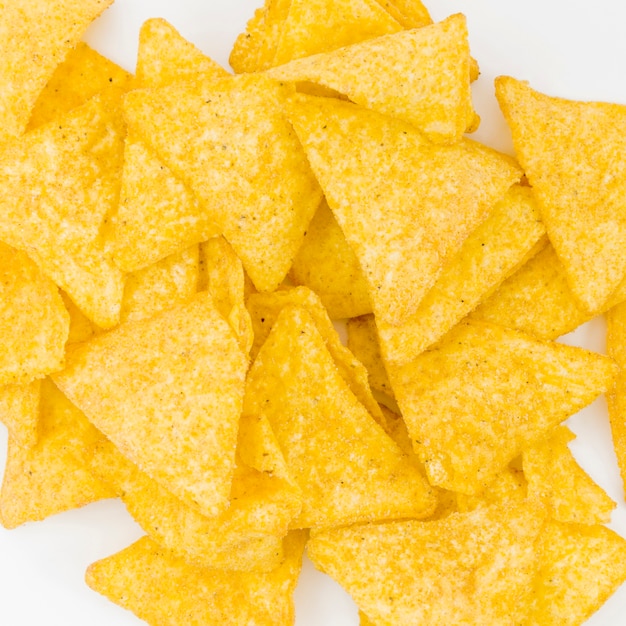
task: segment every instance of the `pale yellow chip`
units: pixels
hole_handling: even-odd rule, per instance
[[[367,524],[312,532],[307,551],[314,564],[341,584],[373,623],[388,626],[414,626],[418,624],[519,624],[532,597],[531,588],[537,557],[534,544],[544,524],[545,514],[541,507],[523,502],[481,508],[466,514],[454,513],[440,520],[424,522],[410,520],[396,522]]]
[[[38,439],[39,411],[41,380],[36,380],[29,383],[4,385],[0,387],[0,420],[7,428],[13,441],[22,447],[31,447],[35,445]]]
[[[0,242],[0,386],[10,384],[24,384],[63,368],[65,345],[69,333],[70,319],[56,285],[40,271],[36,264],[25,253]]]
[[[611,388],[616,374],[615,363],[605,356],[567,345],[536,340],[525,334],[502,327],[477,322],[459,324],[438,343],[411,362],[399,367],[387,365],[387,370],[416,451],[425,464],[427,475],[432,484],[470,495],[482,492],[501,470],[526,447],[540,441],[552,428]]]
[[[114,492],[93,476],[87,468],[91,447],[102,436],[87,419],[57,388],[48,378],[41,383],[41,397],[39,411],[38,439],[35,445],[24,448],[13,436],[9,437],[8,454],[0,498],[0,522],[7,528],[14,528],[28,521],[40,521],[54,514],[82,506],[103,498],[114,497]]]
[[[469,234],[487,215],[492,206],[520,176],[520,171],[511,159],[468,140],[452,146],[438,146],[426,141],[418,131],[408,124],[352,104],[328,99],[302,96],[294,100],[289,115],[333,212],[357,258],[368,284],[372,306],[376,317],[392,324],[400,324],[414,312],[422,298],[433,285],[447,256],[455,253]],[[445,187],[438,183],[442,178],[447,180]]]
[[[305,234],[304,240],[293,262],[290,272],[290,277],[295,284],[307,286],[319,296],[329,315],[333,319],[351,318],[371,312],[371,308],[366,281],[362,273],[356,256],[346,241],[345,237],[326,201],[323,200],[310,223]]]
[[[238,35],[229,56],[229,63],[236,74],[254,72],[258,70],[258,57],[265,35],[265,24],[266,10],[265,6],[256,10],[251,18],[247,22],[245,30]]]
[[[480,495],[468,495],[460,493],[455,494],[457,508],[461,512],[468,512],[476,509],[482,507],[505,503],[514,500],[521,503],[529,495],[527,481],[522,470],[509,465],[499,472],[494,479]]]
[[[102,331],[85,316],[66,293],[62,291],[60,293],[68,313],[70,321],[69,333],[66,346],[73,343],[79,343],[87,340]]]
[[[546,504],[553,519],[564,523],[595,524],[609,523],[616,504],[607,494],[584,470],[577,462],[567,444],[576,437],[565,425],[560,425],[550,433],[550,437],[524,450],[522,454],[524,474],[528,482],[528,496],[542,498]]]
[[[0,239],[15,247],[26,251],[46,274],[67,293],[82,311],[101,328],[109,328],[118,323],[123,289],[123,275],[113,263],[105,245],[108,220],[117,207],[125,131],[117,97],[101,94],[55,121],[37,128],[11,143],[0,156],[0,201],[3,206],[3,219],[0,225]]]
[[[550,521],[545,527],[539,538],[539,569],[533,585],[533,602],[527,619],[520,622],[523,626],[533,626],[537,624],[548,626],[574,626],[584,623],[609,597],[626,579],[626,541],[610,529],[600,525],[566,524]]]
[[[344,94],[353,102],[410,123],[425,134],[432,142],[457,143],[475,118],[471,100],[469,64],[470,60],[466,20],[462,14],[456,14],[439,23],[366,41],[332,52],[297,60],[269,71],[268,75],[281,80],[315,82]]]
[[[198,246],[196,245],[172,255],[142,270],[129,274],[126,279],[120,317],[121,322],[144,319],[191,298],[198,290],[200,263]]]
[[[302,241],[307,227],[321,199],[321,193],[293,130],[284,117],[284,104],[294,89],[259,75],[242,75],[194,87],[175,86],[158,90],[138,90],[127,95],[125,109],[131,130],[140,134],[174,174],[189,186],[199,199],[203,209],[218,226],[241,260],[255,287],[261,291],[273,290],[282,282]],[[199,125],[206,129],[203,133],[195,132]]]
[[[65,393],[124,454],[155,480],[185,502],[208,516],[219,514],[227,508],[234,463],[237,432],[243,397],[245,374],[248,364],[231,329],[214,307],[210,294],[203,291],[190,300],[149,319],[126,323],[106,334],[96,336],[86,343],[73,346],[68,350],[66,369],[55,376],[55,381]]]
[[[423,476],[375,421],[354,395],[340,374],[310,314],[303,308],[288,306],[279,314],[248,375],[244,408],[244,415],[261,415],[267,417],[285,458],[288,470],[303,492],[302,512],[292,523],[293,527],[328,526],[368,520],[427,516],[434,509],[435,499]]]
[[[422,27],[432,23],[432,19],[428,10],[420,0],[377,0],[380,4],[405,27],[409,29]]]
[[[117,554],[92,564],[87,570],[86,581],[89,586],[114,602],[130,610],[146,622],[163,626],[180,626],[184,624],[251,624],[258,626],[288,625],[294,623],[295,615],[293,594],[301,568],[302,555],[306,538],[306,532],[298,531],[290,534],[284,541],[285,559],[279,567],[268,573],[250,573],[204,568],[191,566],[145,537]]]
[[[26,127],[38,96],[53,75],[56,67],[78,42],[88,26],[114,0],[33,0],[26,2],[10,2],[3,4],[0,19],[0,46],[3,56],[0,72],[0,117],[2,124],[0,135],[0,145],[7,138],[20,135]]]
[[[623,242],[626,237],[626,209],[623,201],[626,191],[626,106],[599,102],[580,102],[547,96],[532,89],[527,83],[508,77],[499,77],[496,81],[496,94],[505,117],[511,129],[515,151],[532,187],[550,239],[563,265],[569,285],[584,310],[594,314],[600,310],[626,274],[626,251]]]
[[[83,42],[79,42],[68,54],[64,61],[58,66],[38,98],[28,124],[27,131],[53,120],[74,108],[83,104],[98,93],[110,89],[125,91],[131,87],[133,76],[122,68],[97,52]]]
[[[435,283],[425,296],[417,309],[403,325],[393,326],[382,320],[378,321],[377,327],[381,350],[385,361],[401,364],[409,361],[438,340],[476,306],[484,296],[494,289],[508,276],[537,252],[537,247],[545,244],[541,239],[545,232],[529,188],[515,184],[494,207],[485,221],[466,239],[461,248],[448,262]]]

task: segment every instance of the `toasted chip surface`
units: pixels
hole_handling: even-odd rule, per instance
[[[20,447],[31,447],[38,441],[39,411],[41,380],[36,380],[29,383],[19,384],[12,384],[0,386],[0,420],[8,429],[13,439]]]

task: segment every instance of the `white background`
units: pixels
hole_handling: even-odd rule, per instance
[[[580,99],[607,100],[626,104],[626,40],[622,26],[626,23],[626,4],[619,0],[524,0],[432,0],[426,3],[436,21],[458,11],[467,14],[472,52],[481,66],[482,75],[474,87],[475,106],[482,118],[481,130],[473,136],[497,148],[510,152],[510,138],[493,96],[493,77],[505,73],[529,81],[533,87],[549,94]],[[84,569],[93,561],[120,550],[142,534],[118,501],[104,501],[10,531],[0,529],[0,624],[10,626],[132,626],[143,622],[88,589],[83,582]],[[132,71],[135,63],[138,28],[147,17],[165,17],[186,37],[225,67],[232,43],[261,0],[119,0],[90,29],[86,38],[97,49]],[[604,401],[600,400],[568,422],[579,436],[571,446],[580,462],[620,505],[614,514],[612,527],[626,537],[626,509],[611,443]],[[298,626],[355,626],[359,623],[355,606],[335,584],[306,563],[296,596]],[[626,611],[626,587],[622,587],[587,624],[612,626],[623,625]],[[598,351],[604,351],[604,321],[595,319],[565,340]],[[0,426],[0,469],[4,464],[6,434]]]

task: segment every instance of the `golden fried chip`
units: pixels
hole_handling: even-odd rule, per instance
[[[0,239],[16,248],[24,250],[55,283],[63,289],[89,318],[102,328],[108,328],[118,323],[123,289],[123,275],[111,260],[105,246],[107,222],[117,207],[123,148],[124,129],[116,98],[101,94],[57,120],[39,127],[9,144],[0,157],[0,201],[3,206],[3,218],[0,224]]]
[[[480,495],[468,495],[460,493],[455,493],[456,504],[460,512],[468,512],[480,507],[488,506],[512,501],[514,499],[519,502],[523,501],[528,496],[528,488],[526,479],[523,471],[510,465],[499,472],[494,479]]]
[[[536,253],[540,238],[546,234],[529,188],[515,184],[495,206],[485,221],[467,238],[458,252],[447,263],[433,286],[427,293],[417,309],[403,325],[393,326],[380,319],[377,324],[380,347],[385,361],[400,364],[409,361],[438,340],[476,306],[484,295],[488,293],[523,264],[525,260]]]
[[[397,21],[401,23],[403,27],[409,29],[422,27],[432,23],[432,19],[427,9],[420,0],[377,0]]]
[[[462,14],[456,14],[439,23],[408,31],[403,31],[362,42],[328,53],[297,60],[269,71],[268,75],[277,79],[295,81],[311,81],[345,94],[351,101],[410,123],[425,134],[432,142],[457,143],[475,118],[471,100],[469,64],[470,60],[466,20]]]
[[[547,96],[532,89],[527,83],[503,76],[496,79],[496,95],[511,130],[516,153],[532,187],[550,239],[561,261],[571,289],[583,308],[591,314],[599,311],[626,274],[626,250],[622,244],[626,235],[626,211],[623,200],[626,190],[626,106],[596,102],[580,102]]]
[[[128,275],[126,279],[120,317],[120,322],[147,318],[175,305],[191,298],[198,291],[199,271],[199,253],[198,246],[196,245],[184,250],[180,253],[174,254],[144,269]]]
[[[0,386],[10,384],[24,384],[62,368],[64,359],[65,343],[68,337],[70,320],[56,285],[40,271],[33,261],[24,253],[0,242]]]
[[[70,50],[66,58],[57,68],[38,98],[28,124],[27,130],[31,130],[42,124],[46,123],[85,103],[96,94],[111,88],[125,91],[130,88],[133,77],[123,69],[91,48],[85,42],[79,42],[75,48]]]
[[[539,441],[555,426],[591,402],[599,395],[612,387],[616,371],[614,362],[605,356],[563,344],[538,341],[525,334],[498,326],[475,322],[458,324],[436,345],[403,366],[387,366],[389,377],[417,453],[425,464],[427,475],[432,484],[470,495],[480,493],[506,465],[525,448]]]
[[[60,293],[70,318],[69,335],[67,341],[67,345],[85,341],[102,331],[94,324],[82,313],[65,292],[61,291]]]
[[[616,504],[606,493],[583,469],[576,461],[567,444],[576,437],[565,425],[560,425],[550,433],[549,438],[525,449],[522,454],[524,474],[528,482],[528,496],[542,498],[548,507],[551,517],[559,522],[585,524],[595,524],[610,523],[611,514]]]
[[[434,283],[447,256],[455,253],[469,234],[486,217],[489,210],[520,177],[520,171],[511,159],[469,140],[450,146],[434,145],[426,141],[416,129],[405,123],[349,103],[329,99],[300,96],[294,99],[289,115],[333,212],[357,258],[368,283],[371,303],[376,317],[392,324],[400,324],[415,311],[422,298]]]
[[[88,469],[88,461],[91,448],[101,435],[79,410],[61,393],[48,378],[41,383],[38,438],[37,443],[29,448],[22,446],[10,435],[7,460],[0,498],[0,521],[5,528],[14,528],[28,521],[38,521],[57,513],[79,507],[100,499],[115,496],[112,491],[92,475]]]
[[[246,24],[246,29],[236,39],[229,56],[229,63],[236,74],[255,72],[258,70],[258,56],[265,37],[265,22],[266,10],[265,6],[256,10],[252,17]]]
[[[244,408],[244,415],[261,415],[267,417],[285,458],[288,470],[303,492],[302,512],[292,523],[293,527],[325,526],[377,519],[389,519],[408,516],[421,517],[433,512],[435,500],[421,473],[407,458],[361,405],[341,376],[310,314],[303,308],[288,305],[278,316],[248,375]]]
[[[230,328],[213,305],[210,294],[203,291],[187,302],[149,319],[126,323],[106,334],[96,336],[89,342],[72,346],[68,352],[66,369],[55,376],[55,381],[64,392],[129,459],[176,496],[208,516],[217,515],[227,508],[234,463],[238,422],[241,411],[247,362]]]
[[[293,130],[284,117],[283,108],[293,89],[259,75],[241,75],[191,88],[175,86],[158,90],[138,90],[127,95],[125,109],[130,126],[164,162],[199,198],[202,208],[218,226],[241,260],[255,287],[261,291],[273,290],[282,282],[302,241],[309,222],[321,200],[321,193]],[[196,133],[200,125],[206,130],[202,133]]]
[[[32,0],[28,2],[11,2],[3,4],[0,16],[0,46],[3,56],[0,72],[0,117],[2,124],[0,143],[7,138],[20,135],[26,127],[38,96],[53,75],[56,67],[77,43],[90,23],[111,4],[114,0]]]
[[[338,319],[354,317],[372,312],[366,282],[361,271],[358,260],[348,244],[342,231],[328,206],[327,202],[323,200],[310,223],[305,234],[304,240],[294,260],[289,276],[295,284],[307,286],[319,296],[331,319]]]
[[[539,570],[535,578],[530,614],[521,624],[528,626],[539,624],[547,626],[575,626],[586,621],[626,579],[626,541],[610,529],[600,525],[565,524],[549,521],[539,539]]]
[[[0,386],[0,420],[7,428],[13,441],[21,447],[31,447],[35,445],[38,439],[39,409],[41,381],[36,380],[29,383]]]
[[[140,618],[150,623],[165,626],[180,626],[184,624],[227,624],[235,626],[264,626],[293,624],[295,620],[293,594],[300,570],[306,535],[303,531],[295,531],[286,538],[284,547],[286,558],[279,567],[268,573],[249,573],[193,567],[145,537],[117,554],[92,564],[87,570],[86,581],[89,586],[114,602],[132,611]]]
[[[537,558],[534,543],[544,524],[545,514],[542,508],[526,502],[481,508],[466,514],[454,513],[440,520],[424,522],[410,521],[367,524],[312,532],[307,548],[309,556],[315,565],[340,583],[375,624],[399,626],[414,626],[418,624],[500,624],[519,623],[531,598],[531,586]]]

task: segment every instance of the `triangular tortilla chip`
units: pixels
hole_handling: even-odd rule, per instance
[[[61,291],[60,293],[70,318],[70,325],[69,334],[66,345],[86,341],[95,335],[102,331],[85,316],[69,297],[65,292]]]
[[[560,523],[549,521],[541,534],[538,548],[540,560],[533,588],[533,600],[528,618],[520,622],[523,626],[576,626],[583,623],[595,613],[615,590],[626,581],[626,541],[610,529],[600,525],[592,526]]]
[[[546,504],[553,519],[564,523],[595,524],[610,523],[611,514],[616,504],[598,484],[579,465],[567,445],[576,437],[564,424],[551,431],[549,438],[525,449],[522,454],[524,474],[528,482],[528,496],[542,498]]]
[[[31,447],[36,444],[38,437],[39,411],[41,380],[36,380],[31,383],[6,385],[0,387],[0,420],[7,428],[13,441],[22,447]]]
[[[422,27],[432,23],[432,19],[427,8],[423,4],[420,0],[377,0],[397,21],[401,23],[403,27],[409,29]]]
[[[93,564],[87,569],[86,580],[88,585],[114,602],[132,611],[140,618],[151,624],[163,626],[181,626],[185,624],[227,624],[264,626],[293,624],[295,620],[293,594],[300,571],[306,533],[301,531],[291,533],[285,540],[285,560],[279,567],[268,573],[250,573],[194,567],[162,548],[146,537],[120,552]]]
[[[65,354],[65,345],[69,332],[70,319],[56,285],[40,271],[36,264],[25,253],[0,242],[0,385],[13,384],[24,384],[62,368]]]
[[[134,91],[127,96],[125,108],[131,130],[139,133],[176,176],[187,183],[238,255],[256,288],[262,291],[274,290],[285,277],[321,197],[321,193],[293,130],[284,117],[284,104],[292,89],[259,75],[242,75],[191,88],[177,86],[156,90]],[[204,132],[196,133],[198,126],[204,127]]]
[[[458,324],[439,343],[401,367],[386,365],[390,380],[417,453],[425,464],[428,477],[432,484],[470,495],[480,493],[502,469],[526,447],[539,441],[555,426],[588,404],[613,385],[617,368],[610,358],[575,347],[551,342],[540,342],[527,335],[498,326],[475,322]]]
[[[537,564],[537,557],[534,543],[544,524],[545,512],[531,503],[523,502],[482,508],[466,514],[455,513],[441,520],[424,522],[414,521],[368,524],[312,532],[307,548],[309,556],[316,566],[339,582],[374,623],[386,626],[414,626],[418,624],[506,624],[519,623],[531,598],[531,585]]]
[[[2,124],[0,135],[0,144],[9,137],[20,135],[25,129],[36,101],[57,66],[77,43],[90,23],[111,4],[114,0],[34,0],[27,2],[10,2],[3,4],[0,19],[0,46],[3,56],[0,72],[0,117]]]
[[[251,18],[247,22],[245,30],[238,35],[229,56],[229,63],[236,74],[256,72],[258,69],[258,62],[259,52],[266,34],[265,22],[266,12],[265,6],[256,10]]]
[[[485,221],[466,239],[461,248],[448,262],[435,283],[425,296],[418,308],[402,326],[393,326],[382,320],[378,320],[377,327],[381,350],[385,360],[399,365],[411,360],[418,354],[438,340],[475,307],[481,299],[537,252],[540,238],[546,235],[529,187],[514,185],[494,207]]]
[[[51,123],[39,127],[8,145],[0,158],[0,201],[3,206],[3,218],[0,224],[0,239],[27,253],[54,282],[67,292],[80,309],[99,326],[108,328],[118,323],[123,289],[123,275],[113,263],[105,247],[108,220],[117,208],[124,136],[125,132],[116,98],[102,94]]]
[[[294,99],[289,115],[334,214],[358,259],[369,286],[370,298],[375,316],[392,324],[400,324],[415,311],[422,298],[434,283],[447,256],[455,253],[469,234],[486,216],[495,203],[520,176],[520,171],[511,159],[469,140],[450,146],[432,145],[411,125],[349,103],[329,99],[302,96]]]
[[[527,498],[528,494],[528,485],[523,471],[514,467],[511,463],[498,473],[494,479],[482,493],[478,495],[468,495],[460,493],[455,493],[457,507],[460,512],[468,512],[481,507],[489,506],[495,504],[501,504],[513,501],[521,502]]]
[[[40,521],[53,514],[79,507],[100,499],[114,496],[114,492],[94,477],[88,469],[88,460],[92,445],[102,436],[79,410],[61,393],[49,379],[42,381],[39,417],[39,435],[36,445],[24,448],[10,435],[4,479],[0,496],[0,519],[5,528],[14,528],[28,521]]]
[[[87,343],[74,346],[68,351],[67,366],[54,380],[66,394],[127,457],[176,496],[208,516],[217,515],[227,508],[234,464],[237,430],[242,403],[247,362],[230,328],[215,308],[208,292],[202,292],[187,302],[149,319],[126,323],[106,334],[96,336]]]
[[[273,326],[248,375],[244,408],[244,415],[261,415],[267,417],[285,458],[288,470],[303,492],[303,511],[292,523],[294,527],[327,526],[367,520],[426,516],[434,509],[435,499],[422,475],[373,419],[352,393],[340,375],[312,318],[305,309],[292,306],[283,309]]]
[[[456,143],[475,119],[471,100],[469,63],[470,59],[466,20],[462,14],[456,14],[439,23],[413,30],[399,32],[359,43],[328,53],[297,60],[269,71],[268,75],[281,80],[311,81],[345,94],[351,101],[410,123],[420,130],[433,142]]]
[[[599,311],[626,274],[626,250],[623,243],[626,237],[626,210],[623,199],[626,194],[626,105],[593,102],[578,102],[544,95],[532,89],[528,84],[509,77],[499,77],[496,81],[496,95],[511,130],[516,153],[533,189],[550,239],[563,265],[570,287],[584,309],[591,313]]]

